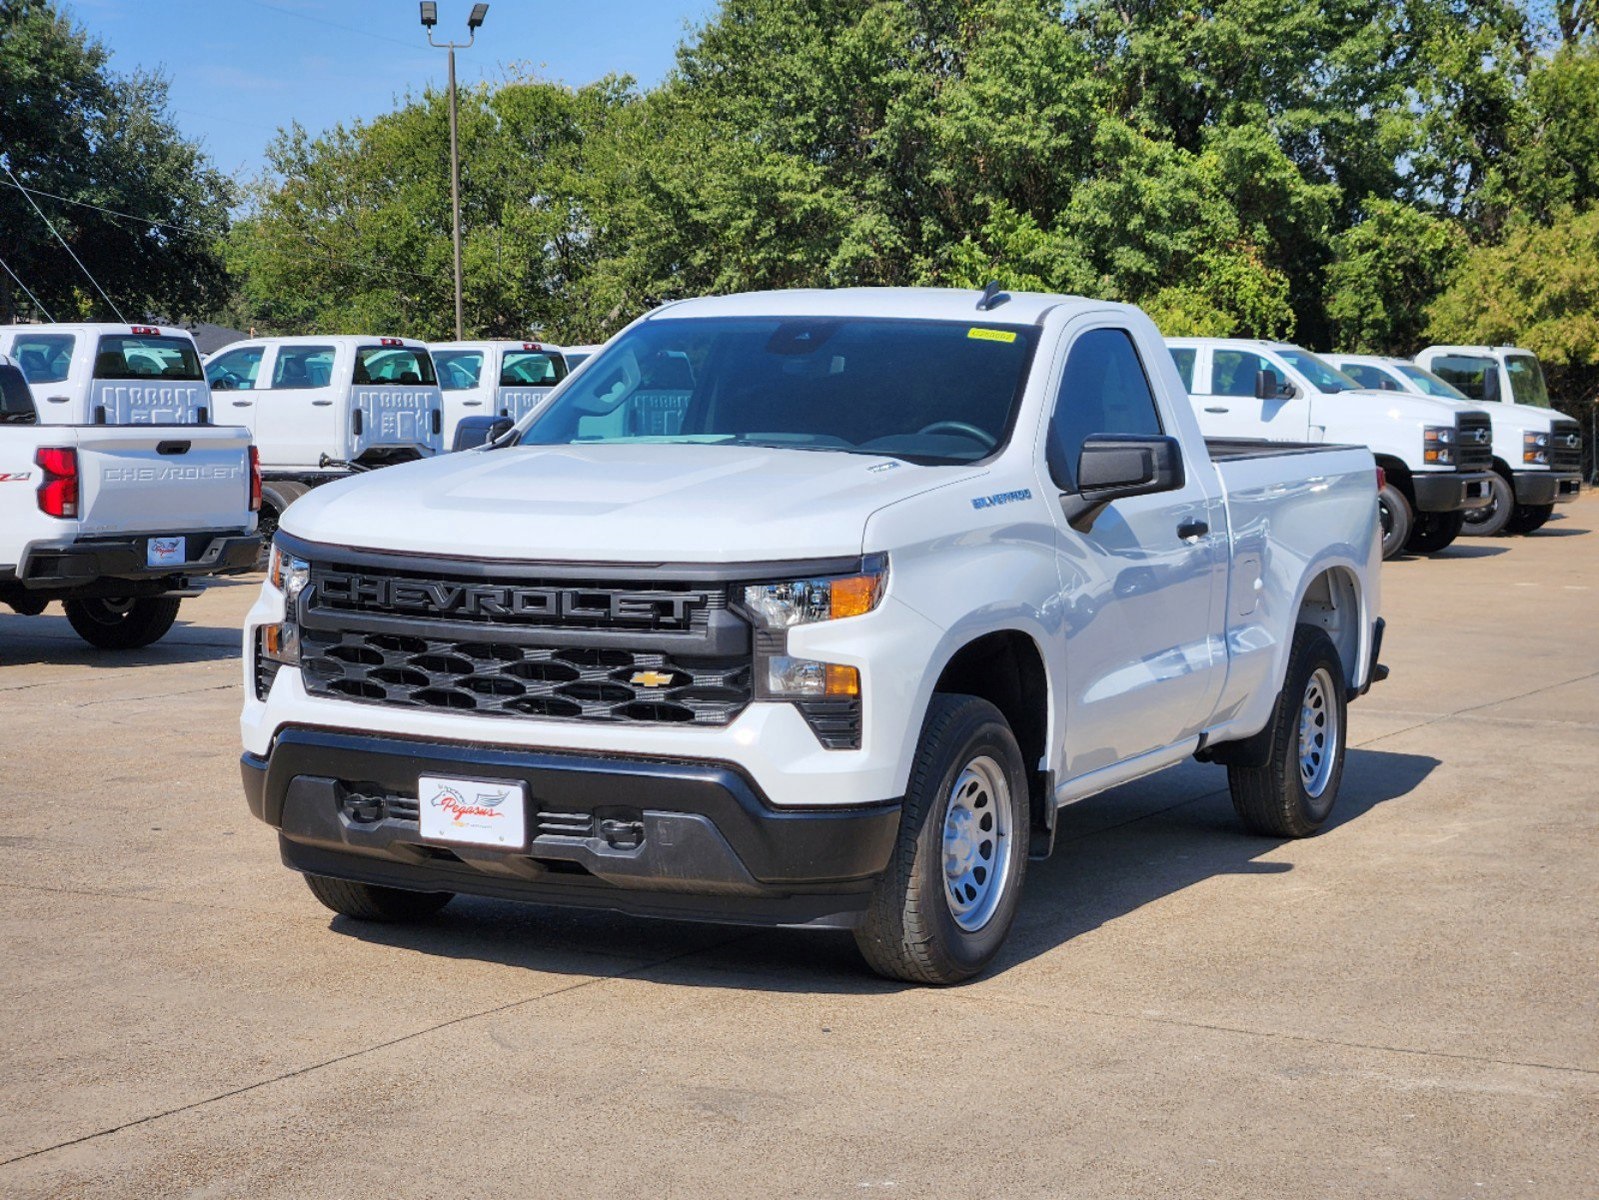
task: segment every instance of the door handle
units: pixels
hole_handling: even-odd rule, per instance
[[[1196,540],[1205,536],[1209,533],[1209,526],[1207,522],[1200,520],[1188,520],[1179,524],[1177,528],[1177,534],[1180,539],[1186,542]]]
[[[331,406],[333,402],[330,400],[313,400],[312,402],[313,406],[317,406],[322,407],[327,406]]]
[[[469,407],[474,407],[481,406],[483,402],[480,400],[468,400],[463,401],[463,405]]]
[[[233,407],[243,408],[252,406],[254,402],[246,400],[236,400],[231,402]]]
[[[1207,406],[1203,410],[1208,413],[1219,414],[1224,414],[1230,412],[1230,408],[1217,406]]]

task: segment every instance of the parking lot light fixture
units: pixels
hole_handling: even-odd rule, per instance
[[[469,40],[464,43],[449,42],[439,43],[434,39],[433,30],[437,23],[437,0],[424,0],[420,5],[421,24],[427,30],[429,45],[448,50],[448,87],[454,275],[455,335],[457,341],[464,339],[464,316],[460,214],[460,190],[458,136],[458,108],[455,63],[456,50],[470,47],[474,44],[477,31],[483,24],[489,5],[485,3],[474,4],[468,19]]]

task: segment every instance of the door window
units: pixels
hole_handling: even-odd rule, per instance
[[[205,373],[211,388],[225,390],[254,390],[264,351],[264,347],[246,347],[220,354],[206,365]]]
[[[1194,348],[1170,348],[1169,352],[1183,382],[1185,388],[1191,392],[1193,388],[1193,376],[1197,352]]]
[[[73,335],[51,334],[19,334],[14,342],[11,353],[30,384],[54,383],[64,381],[68,376],[75,339]]]
[[[335,350],[332,346],[295,345],[278,347],[271,388],[288,390],[325,388],[331,379]]]
[[[433,357],[441,388],[446,391],[467,390],[477,386],[483,363],[484,354],[480,351],[433,351]]]
[[[1079,336],[1070,349],[1052,419],[1048,444],[1048,457],[1052,478],[1065,490],[1075,490],[1076,468],[1085,438],[1097,434],[1129,434],[1158,435],[1163,432],[1152,391],[1130,334],[1119,328],[1093,329]]]
[[[1258,373],[1263,370],[1270,370],[1277,377],[1279,392],[1285,380],[1283,375],[1259,355],[1247,351],[1219,349],[1213,353],[1212,377],[1210,395],[1254,398]]]

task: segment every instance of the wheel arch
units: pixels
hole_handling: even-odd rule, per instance
[[[1302,624],[1319,627],[1326,632],[1337,650],[1345,673],[1345,685],[1353,690],[1359,682],[1369,621],[1358,576],[1352,566],[1343,564],[1325,566],[1309,577],[1298,598],[1292,629]]]

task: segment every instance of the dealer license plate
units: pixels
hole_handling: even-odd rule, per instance
[[[526,847],[526,790],[523,784],[511,781],[428,776],[419,778],[420,834],[424,840],[516,850]]]
[[[152,537],[147,540],[147,566],[154,567],[180,565],[187,561],[186,548],[186,537]]]

